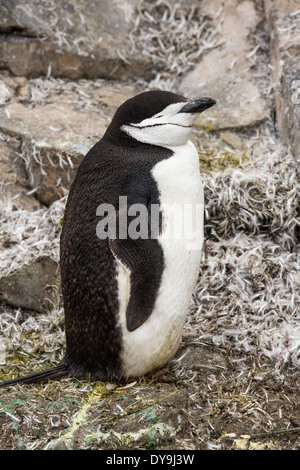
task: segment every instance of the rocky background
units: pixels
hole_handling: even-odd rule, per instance
[[[199,152],[206,199],[206,241],[198,284],[193,297],[181,347],[176,356],[159,375],[123,384],[92,384],[69,379],[32,386],[21,386],[2,390],[0,396],[0,449],[300,449],[299,361],[300,357],[299,186],[300,134],[300,3],[296,0],[181,0],[81,0],[0,0],[0,212],[1,222],[0,299],[0,378],[4,380],[57,364],[64,352],[63,308],[61,303],[59,273],[59,238],[66,197],[78,165],[89,148],[100,138],[118,106],[126,99],[141,91],[159,88],[181,93],[189,97],[212,96],[218,104],[198,119],[193,138]]]

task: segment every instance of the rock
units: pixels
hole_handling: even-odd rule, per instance
[[[0,6],[0,33],[5,34],[9,34],[17,31],[21,31],[22,29],[18,23],[18,22],[13,19],[13,18],[5,8],[1,5]]]
[[[0,113],[2,123],[2,127],[5,131],[22,138],[22,158],[24,159],[27,178],[24,182],[28,188],[35,190],[35,194],[42,203],[48,205],[64,195],[64,188],[69,188],[79,164],[84,155],[97,139],[97,134],[104,132],[106,121],[100,116],[92,112],[80,113],[63,104],[47,105],[30,108],[21,103],[13,103],[5,108],[9,116]]]
[[[69,89],[64,81],[46,80],[38,82],[27,82],[17,86],[13,80],[5,77],[6,83],[12,87],[16,85],[14,98],[0,109],[0,118],[2,132],[21,139],[21,146],[20,153],[26,175],[22,184],[29,190],[33,190],[39,201],[47,206],[64,195],[73,180],[77,169],[83,157],[96,141],[101,138],[116,108],[124,101],[135,93],[132,86],[117,86],[108,85],[101,81],[88,84],[87,82],[76,84],[69,83]]]
[[[278,129],[281,138],[284,143],[290,146],[296,158],[300,159],[300,65],[299,61],[300,49],[300,32],[299,28],[300,14],[299,3],[295,0],[265,0],[265,7],[267,23],[270,38],[271,50],[271,59],[276,111],[276,117]]]
[[[40,312],[49,311],[58,306],[60,302],[60,296],[58,263],[48,256],[41,256],[31,263],[24,266],[10,275],[0,279],[0,298],[10,305]]]
[[[220,132],[220,137],[224,142],[232,147],[232,148],[237,149],[242,148],[243,146],[243,142],[241,138],[236,134],[232,132],[228,131],[222,131],[224,132]]]
[[[21,159],[20,159],[16,153],[19,149],[19,143],[12,138],[1,136],[0,145],[0,188],[1,194],[0,209],[5,206],[11,205],[12,210],[17,209],[33,210],[39,208],[40,205],[33,195],[29,195],[27,190],[19,181],[24,181],[25,175]]]
[[[260,92],[259,87],[251,73],[251,63],[250,59],[255,46],[249,38],[250,34],[254,32],[261,19],[255,9],[254,2],[246,1],[230,0],[226,3],[219,0],[201,2],[203,11],[212,16],[218,28],[221,39],[219,46],[208,52],[189,74],[185,76],[179,87],[179,92],[193,99],[202,96],[209,96],[217,100],[217,105],[199,117],[197,121],[198,126],[208,129],[237,129],[256,125],[265,120],[269,113],[268,107]],[[220,13],[222,17],[221,22],[219,17]]]
[[[83,78],[116,78],[123,81],[129,78],[146,77],[152,75],[150,62],[144,55],[133,52],[130,34],[132,26],[128,20],[137,4],[138,0],[83,0],[79,2],[75,0],[44,2],[39,2],[38,7],[34,0],[1,0],[0,31],[5,32],[0,39],[0,68],[10,70],[14,75],[32,77],[44,76],[50,73],[54,77],[66,77],[74,79]]]

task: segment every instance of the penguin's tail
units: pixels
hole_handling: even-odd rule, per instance
[[[22,377],[14,379],[0,383],[0,388],[2,388],[20,383],[25,384],[37,383],[51,379],[55,379],[69,374],[69,367],[65,364],[62,363],[52,368]]]

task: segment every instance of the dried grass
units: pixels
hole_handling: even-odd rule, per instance
[[[275,372],[279,372],[285,364],[299,368],[300,352],[300,269],[299,230],[300,218],[299,208],[300,188],[297,165],[293,156],[275,138],[259,136],[254,144],[250,162],[238,169],[231,169],[212,175],[203,175],[205,185],[206,203],[206,243],[204,257],[187,329],[195,335],[198,340],[229,348],[244,355],[246,361],[247,356],[268,358],[273,363]]]
[[[4,206],[0,207],[1,226],[0,239],[0,244],[2,251],[0,266],[1,277],[6,276],[10,274],[17,269],[42,255],[50,256],[55,260],[59,260],[59,239],[61,230],[60,219],[63,215],[66,199],[66,197],[53,203],[49,208],[45,208],[33,211],[25,210],[12,210],[13,204],[13,200]]]
[[[203,14],[199,5],[184,5],[178,2],[170,2],[165,0],[151,1],[140,0],[136,9],[127,14],[127,21],[133,26],[129,36],[132,48],[130,54],[141,54],[148,58],[159,72],[150,86],[158,85],[162,88],[169,88],[177,82],[182,73],[186,73],[206,52],[219,45],[218,27],[212,26],[211,18]],[[216,19],[221,16],[222,9],[216,15]]]
[[[5,372],[11,374],[15,368],[24,368],[23,374],[29,371],[25,363],[32,361],[31,371],[34,366],[38,371],[45,366],[45,360],[48,366],[63,355],[64,341],[63,311],[59,308],[40,314],[36,318],[36,313],[14,308],[1,303],[0,326],[0,351],[3,363],[10,364],[10,368],[5,367]],[[5,205],[0,205],[0,222],[1,226],[0,239],[1,256],[0,261],[0,277],[5,277],[32,262],[39,256],[48,256],[59,262],[59,239],[61,230],[60,221],[64,211],[66,198],[61,199],[52,204],[50,208],[45,208],[33,211],[27,210],[13,210],[13,199]]]

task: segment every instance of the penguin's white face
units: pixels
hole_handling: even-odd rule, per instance
[[[169,105],[160,112],[149,118],[145,119],[138,123],[125,124],[120,128],[136,140],[145,143],[167,147],[171,147],[185,144],[188,142],[191,130],[195,120],[200,112],[195,112],[181,111],[187,106],[187,102],[177,102]]]

